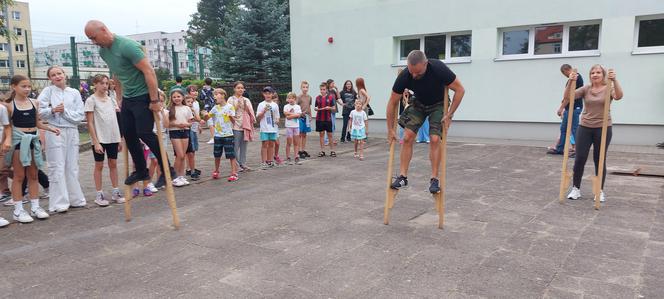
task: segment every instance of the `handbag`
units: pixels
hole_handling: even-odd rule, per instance
[[[370,116],[374,115],[374,112],[371,106],[369,105],[367,105],[368,112],[366,113]]]

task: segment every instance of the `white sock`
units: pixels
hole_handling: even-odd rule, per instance
[[[103,190],[97,190],[98,195],[99,194],[102,194],[103,192]]]
[[[120,193],[120,192],[119,188],[115,187],[114,189],[113,187],[113,193]]]
[[[19,212],[23,211],[23,205],[22,201],[15,201],[14,204],[14,214],[19,214]]]
[[[31,209],[34,210],[40,207],[39,203],[39,199],[38,198],[36,199],[32,199],[30,200],[31,204]]]

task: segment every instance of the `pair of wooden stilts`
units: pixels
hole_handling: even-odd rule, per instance
[[[600,205],[600,197],[602,190],[602,184],[604,173],[604,167],[606,155],[606,145],[608,122],[608,117],[610,109],[611,99],[611,91],[613,86],[612,81],[608,81],[606,96],[604,100],[604,105],[602,131],[601,135],[599,164],[597,170],[597,175],[592,177],[594,198],[594,208],[599,211]],[[576,80],[568,82],[572,86],[569,96],[568,117],[566,133],[561,178],[559,194],[560,203],[564,203],[566,198],[566,193],[569,189],[570,183],[573,177],[573,172],[568,169],[568,163],[570,147],[574,108],[575,92]],[[576,73],[576,69],[572,70]]]
[[[160,113],[153,112],[155,122],[155,126],[157,129],[157,136],[160,147],[160,153],[163,163],[165,164],[163,168],[165,177],[166,185],[167,200],[172,213],[173,225],[175,229],[179,229],[180,225],[175,198],[170,171],[167,161],[169,160],[166,151],[165,144],[163,141],[163,134],[161,128],[162,127],[161,122]],[[125,191],[124,189],[125,199],[124,208],[126,221],[131,221],[132,217],[131,206],[131,202],[133,198],[131,185],[125,185]],[[125,177],[128,177],[130,172],[129,157],[127,147],[126,145],[123,149],[123,153],[125,162]]]
[[[438,228],[443,229],[444,224],[445,202],[446,169],[446,159],[447,129],[444,123],[442,124],[442,133],[440,149],[439,176],[440,192],[433,194],[435,205],[438,215]],[[395,144],[398,141],[390,140],[390,147],[388,165],[386,183],[386,193],[384,209],[384,224],[388,226],[390,218],[390,210],[394,207],[395,201],[398,191],[390,187],[392,178],[393,180]],[[449,109],[449,101],[448,88],[446,87],[444,91],[444,115],[446,115]]]

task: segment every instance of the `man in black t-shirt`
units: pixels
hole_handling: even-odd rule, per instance
[[[442,61],[435,59],[428,60],[423,51],[415,50],[410,52],[407,58],[407,69],[399,74],[393,86],[387,110],[388,141],[396,142],[396,135],[394,123],[397,116],[399,102],[405,89],[413,91],[411,103],[403,112],[399,118],[399,125],[404,128],[404,140],[400,154],[400,174],[391,185],[394,190],[408,185],[407,175],[412,153],[413,144],[418,130],[426,118],[429,117],[430,125],[429,135],[431,140],[430,145],[431,177],[429,191],[434,194],[440,192],[440,184],[438,176],[441,156],[439,150],[443,124],[448,128],[454,115],[465,93],[464,87],[456,76]],[[446,86],[455,92],[448,114],[444,114],[444,91]]]

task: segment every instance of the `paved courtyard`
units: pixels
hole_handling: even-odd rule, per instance
[[[664,293],[664,207],[663,178],[608,175],[606,188],[607,201],[598,212],[592,207],[589,175],[592,163],[588,164],[582,188],[584,200],[557,203],[561,157],[546,155],[541,147],[494,143],[458,141],[449,144],[446,219],[445,230],[436,229],[437,217],[428,187],[428,146],[417,144],[408,189],[400,192],[388,227],[382,223],[387,146],[382,139],[371,139],[365,161],[354,161],[350,144],[339,145],[340,157],[311,159],[300,165],[243,174],[238,182],[210,181],[211,148],[202,137],[199,165],[204,179],[192,186],[175,189],[182,227],[174,232],[163,191],[150,198],[134,200],[134,221],[124,223],[123,206],[94,207],[91,168],[92,156],[89,151],[81,154],[81,178],[89,202],[88,207],[53,216],[48,220],[26,225],[14,224],[0,231],[0,298],[169,298],[173,297],[196,298],[485,298],[661,298]],[[609,152],[608,166],[664,165],[664,153]],[[249,153],[256,166],[259,143],[252,143]],[[311,138],[309,152],[313,155],[318,142]],[[0,215],[10,217],[10,208],[2,207]],[[227,174],[227,162],[223,160],[222,173]]]

